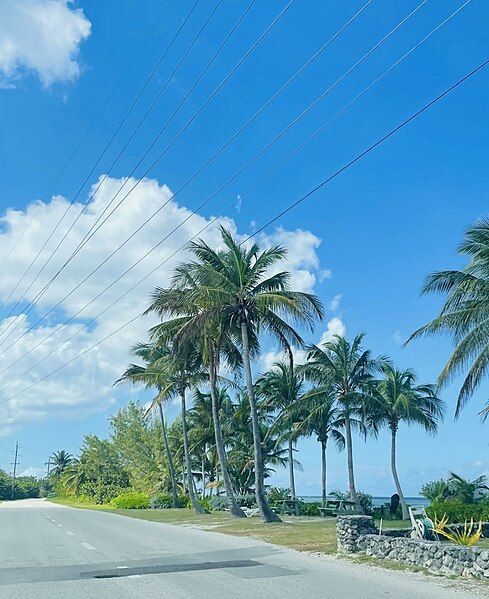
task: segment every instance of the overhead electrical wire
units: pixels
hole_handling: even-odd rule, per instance
[[[489,63],[489,58],[481,63],[414,113],[405,119],[399,124],[340,168],[309,191],[290,204],[262,226],[251,235],[240,243],[241,246],[254,236],[275,222],[284,215],[292,210],[298,205],[316,193],[338,176],[350,168],[359,161],[384,143],[394,135],[429,109],[469,79],[486,67]],[[141,317],[141,313],[137,315],[124,324],[119,327],[94,344],[84,350],[57,368],[10,397],[0,401],[0,404],[7,402],[22,395],[48,378],[65,368],[72,363],[106,341]]]
[[[200,0],[196,0],[159,59],[137,94],[133,99],[129,108],[106,144],[75,194],[37,253],[12,290],[6,297],[0,305],[0,309],[3,308],[35,263],[59,227],[62,223],[81,192],[112,143],[132,112],[142,95],[166,57],[182,30],[196,8]],[[9,317],[21,302],[26,293],[45,268],[56,251],[59,248],[60,242],[47,261],[24,292],[22,297],[17,301],[6,317]],[[81,210],[78,215],[77,220],[86,209],[89,204],[89,201],[83,205]],[[141,120],[137,128],[142,124]],[[147,112],[144,118],[145,119],[148,113]],[[156,102],[156,98],[152,105]]]
[[[175,0],[169,0],[161,12],[153,27],[150,30],[147,36],[137,50],[132,59],[117,81],[79,141],[50,186],[46,195],[49,197],[54,190],[76,155],[91,132],[94,126],[134,65],[149,41],[153,36],[168,10]],[[32,215],[21,233],[16,239],[5,256],[2,259],[0,263],[1,270],[24,236],[27,231],[31,226],[39,212],[40,207],[39,205]]]
[[[274,172],[293,155],[308,143],[344,112],[355,102],[380,81],[421,45],[425,42],[464,8],[472,0],[468,0],[454,11],[432,30],[424,36],[387,69],[337,112],[304,141],[290,152],[276,165],[270,170],[256,183],[240,196],[241,200]],[[159,269],[179,252],[185,248],[185,243],[138,281],[102,311],[92,318],[62,343],[8,384],[0,389],[0,393],[22,378],[81,332],[87,328]],[[47,336],[31,348],[7,367],[0,371],[0,376],[12,366],[29,354],[80,314],[134,267],[134,266],[123,273],[105,289]],[[240,200],[235,200],[220,213],[214,217],[197,233],[189,241],[195,239],[220,218],[233,206]],[[194,214],[188,216],[165,236],[164,240],[186,223]],[[242,172],[245,167],[238,172]]]
[[[260,36],[252,45],[245,54],[231,70],[207,99],[184,126],[170,144],[165,148],[164,152],[179,138],[184,131],[191,123],[232,76],[246,59],[266,36],[274,27],[290,7],[295,0],[289,0],[288,4],[284,8]],[[50,286],[76,254],[77,252],[71,255],[63,264],[60,268],[38,293],[28,304],[23,313],[24,315],[28,314],[39,299]],[[0,337],[9,331],[11,328],[19,320],[18,318],[11,321],[3,330],[0,334]],[[149,169],[143,174],[143,178],[162,157],[163,152]],[[124,199],[130,194],[141,180],[141,178],[124,197],[117,207],[121,204]],[[155,212],[141,227],[145,226],[156,214]],[[125,240],[124,245],[135,235],[134,234],[129,238]],[[12,311],[5,317],[7,318],[11,315]],[[17,304],[21,301],[20,299]]]

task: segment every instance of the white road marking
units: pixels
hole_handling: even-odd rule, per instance
[[[96,550],[96,547],[86,542],[82,542],[81,545],[85,547],[86,549],[91,550]]]
[[[57,524],[58,527],[62,527],[64,525],[60,524]]]
[[[121,566],[117,566],[117,569],[126,569],[129,567],[127,566],[123,565]]]
[[[130,575],[126,577],[128,578],[141,578],[141,575],[137,575],[137,574],[135,575]]]
[[[75,536],[75,533],[69,530],[67,530],[66,533],[69,536]]]

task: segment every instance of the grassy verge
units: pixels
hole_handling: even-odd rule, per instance
[[[322,518],[284,516],[284,523],[265,524],[257,517],[242,519],[231,518],[227,512],[215,512],[210,514],[198,515],[187,509],[141,510],[132,510],[116,509],[105,506],[86,504],[63,498],[57,498],[49,500],[55,503],[72,507],[98,510],[141,519],[171,524],[196,527],[229,535],[250,537],[302,551],[315,551],[328,554],[336,552],[337,545],[336,538],[336,519]]]

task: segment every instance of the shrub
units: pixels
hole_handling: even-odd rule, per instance
[[[213,496],[209,498],[209,505],[211,510],[218,511],[223,511],[227,509],[228,507],[228,502],[226,497],[218,495],[219,496]]]
[[[145,493],[142,493],[133,491],[122,493],[117,496],[110,501],[110,505],[116,508],[121,509],[145,509],[149,508],[150,504],[149,496]]]
[[[167,509],[173,507],[173,496],[169,493],[162,493],[151,497],[149,501],[149,505],[151,509]]]
[[[290,491],[288,488],[276,487],[271,487],[268,491],[268,499],[270,503],[272,503],[288,499],[290,495]]]
[[[211,505],[210,498],[205,498],[203,499],[199,499],[199,502],[202,507],[208,512],[210,512],[212,509]]]
[[[252,508],[257,507],[256,498],[255,494],[253,493],[248,493],[246,494],[242,494],[237,496],[236,499],[239,506],[243,507]]]
[[[443,501],[434,502],[427,507],[426,511],[429,517],[433,519],[436,515],[439,519],[445,515],[450,523],[461,523],[473,519],[476,521],[489,521],[489,501],[484,501],[477,503],[469,504],[459,500],[447,499]]]
[[[318,516],[321,514],[320,509],[321,504],[316,502],[308,502],[300,501],[299,504],[300,511],[300,515],[305,516]]]

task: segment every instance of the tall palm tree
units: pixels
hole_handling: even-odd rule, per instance
[[[340,418],[339,411],[336,407],[334,395],[329,387],[314,387],[303,395],[292,409],[298,412],[298,417],[294,427],[297,434],[305,436],[315,435],[321,448],[321,478],[322,498],[323,504],[326,500],[328,495],[327,478],[327,455],[328,441],[332,438],[338,449],[343,450],[345,445],[345,438],[341,431],[344,427],[344,421]]]
[[[426,335],[447,333],[451,335],[456,347],[439,376],[438,385],[445,385],[469,367],[459,393],[456,408],[455,417],[459,416],[462,409],[488,373],[489,365],[489,219],[481,219],[466,231],[465,237],[457,252],[470,260],[463,269],[435,272],[428,277],[422,289],[422,293],[441,293],[447,296],[438,316],[430,322],[413,333],[408,341]]]
[[[338,414],[344,424],[350,499],[358,503],[355,483],[352,438],[352,428],[358,424],[358,417],[362,417],[367,396],[368,383],[372,381],[374,371],[379,366],[381,358],[373,359],[370,350],[363,350],[361,346],[364,334],[358,334],[350,344],[343,336],[335,335],[331,341],[324,343],[321,347],[311,346],[308,356],[308,361],[304,368],[308,378],[321,386],[331,388],[338,408]]]
[[[50,463],[54,466],[51,472],[56,475],[60,475],[73,463],[74,459],[72,454],[63,450],[53,452],[49,459]]]
[[[273,364],[271,370],[263,375],[257,380],[256,385],[259,396],[263,397],[262,407],[271,410],[277,414],[276,422],[284,432],[288,446],[289,480],[289,486],[292,498],[296,498],[294,463],[294,443],[298,436],[298,431],[293,429],[300,415],[291,407],[296,406],[301,397],[304,383],[302,378],[294,368],[292,359],[288,363],[280,361]]]
[[[160,343],[166,343],[171,340],[177,352],[192,346],[194,352],[198,353],[201,364],[207,368],[210,390],[216,449],[219,459],[224,484],[231,514],[236,517],[246,518],[245,512],[238,505],[228,470],[227,459],[219,414],[217,381],[219,368],[223,361],[235,368],[239,365],[241,357],[227,331],[213,313],[207,311],[207,303],[203,297],[198,297],[198,286],[192,274],[194,263],[180,265],[173,280],[173,287],[169,289],[156,288],[147,312],[153,312],[162,318],[170,316],[170,320],[162,322],[151,330],[152,337]]]
[[[129,381],[135,384],[139,383],[148,388],[156,388],[158,393],[151,403],[150,409],[156,408],[158,412],[161,424],[162,434],[170,477],[172,493],[172,503],[174,508],[180,507],[179,501],[176,474],[172,452],[169,445],[167,427],[166,421],[163,408],[163,404],[168,398],[163,392],[168,382],[165,378],[165,376],[158,367],[158,360],[168,356],[170,350],[167,348],[159,348],[152,344],[140,344],[135,345],[132,349],[132,353],[143,361],[144,365],[131,364],[115,384]]]
[[[375,430],[382,425],[388,426],[391,432],[391,466],[392,474],[402,508],[402,519],[410,518],[397,471],[396,456],[396,446],[398,429],[401,422],[411,425],[417,424],[423,427],[428,433],[436,433],[439,420],[443,417],[444,409],[443,402],[436,394],[436,389],[434,385],[416,385],[416,378],[414,373],[411,369],[399,370],[388,364],[383,364],[382,369],[384,378],[373,385],[373,400],[368,416]]]
[[[208,317],[217,320],[223,329],[240,341],[252,423],[255,466],[255,491],[257,503],[263,520],[267,522],[280,521],[279,517],[270,509],[266,498],[264,483],[264,467],[259,417],[250,361],[259,353],[259,333],[264,330],[286,350],[292,344],[303,348],[304,343],[300,335],[284,318],[290,318],[296,323],[312,326],[316,318],[322,318],[323,314],[321,303],[314,295],[290,290],[290,277],[288,272],[271,273],[286,256],[286,250],[279,245],[262,251],[256,243],[250,245],[238,244],[227,230],[220,227],[223,249],[214,250],[202,240],[190,243],[188,247],[197,258],[187,269],[196,283],[192,299],[205,308],[202,314],[202,322]]]

